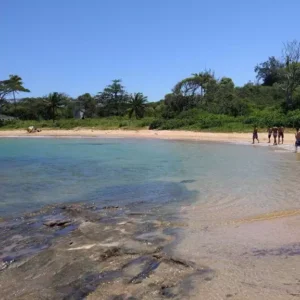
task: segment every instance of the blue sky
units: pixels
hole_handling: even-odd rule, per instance
[[[160,100],[177,82],[193,73],[209,68],[215,71],[217,77],[227,76],[232,78],[237,86],[255,79],[254,66],[272,55],[280,55],[283,42],[300,38],[299,0],[212,0],[208,1],[194,0],[79,0],[15,0],[1,2],[0,30],[2,39],[0,50],[0,79],[4,79],[10,74],[20,75],[33,96],[41,96],[53,91],[64,92],[74,97],[87,92],[94,94],[100,91],[113,79],[121,79],[129,92],[143,92],[152,101]]]

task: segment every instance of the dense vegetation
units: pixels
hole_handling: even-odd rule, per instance
[[[256,83],[250,82],[241,87],[235,86],[233,80],[227,77],[217,78],[212,70],[206,70],[193,74],[177,83],[169,94],[165,95],[164,99],[157,102],[147,102],[147,98],[141,93],[128,93],[120,80],[115,80],[102,91],[93,96],[87,92],[74,99],[63,93],[52,92],[47,96],[35,98],[29,97],[16,100],[16,94],[22,92],[30,92],[23,85],[22,79],[16,75],[10,75],[9,79],[0,81],[0,114],[14,117],[17,119],[8,121],[2,120],[2,128],[23,128],[33,124],[42,127],[70,128],[79,127],[110,128],[135,128],[148,127],[152,129],[178,129],[201,130],[230,131],[249,131],[254,125],[263,128],[270,126],[300,127],[300,42],[294,41],[284,45],[283,54],[281,59],[271,56],[265,61],[254,67],[258,78]]]

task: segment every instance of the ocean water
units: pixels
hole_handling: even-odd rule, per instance
[[[94,202],[100,205],[122,205],[143,203],[147,205],[159,205],[172,204],[178,206],[185,202],[198,201],[217,210],[231,208],[242,215],[250,210],[264,213],[281,207],[294,208],[298,205],[299,193],[300,156],[292,153],[276,151],[271,147],[256,147],[240,145],[209,143],[188,141],[173,141],[132,139],[40,138],[1,138],[0,143],[0,216],[14,215],[38,209],[47,204],[67,202]]]

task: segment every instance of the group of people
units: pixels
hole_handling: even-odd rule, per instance
[[[271,138],[273,134],[274,143],[272,144],[277,145],[277,137],[278,139],[278,144],[280,144],[280,140],[283,145],[284,139],[284,128],[282,127],[275,127],[271,128],[268,128],[268,139],[269,139],[268,143],[271,143]]]
[[[282,127],[270,127],[267,132],[268,134],[268,143],[271,143],[271,138],[273,135],[274,143],[272,144],[276,145],[280,144],[280,141],[282,145],[284,141],[284,128]],[[295,150],[297,153],[297,148],[300,147],[300,132],[299,128],[296,129],[295,140],[296,138],[295,145]],[[253,136],[253,143],[254,145],[256,139],[259,144],[258,131],[257,127],[254,127]]]

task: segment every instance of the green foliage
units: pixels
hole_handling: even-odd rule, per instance
[[[142,93],[136,93],[132,95],[131,94],[129,101],[129,118],[131,118],[133,114],[135,115],[136,119],[139,119],[144,117],[147,100],[147,96],[146,98]]]
[[[129,96],[124,87],[121,83],[121,80],[113,80],[111,84],[104,88],[105,89],[96,96],[96,100],[98,104],[99,109],[98,110],[98,115],[103,117],[110,116],[124,116],[126,113],[128,108]]]
[[[154,119],[146,117],[142,119],[130,119],[127,117],[110,117],[106,118],[97,118],[75,119],[61,119],[54,122],[50,120],[39,121],[27,120],[19,120],[7,121],[3,123],[1,129],[23,129],[27,128],[32,125],[38,128],[47,128],[66,129],[81,128],[104,129],[116,129],[120,128],[125,129],[130,129],[147,128]]]
[[[75,102],[75,107],[74,109],[82,110],[84,113],[84,118],[90,118],[96,115],[96,102],[95,98],[90,95],[89,93],[85,93],[85,94],[79,96]]]
[[[197,109],[193,109],[185,112],[183,112],[173,119],[156,119],[150,124],[149,129],[169,129],[196,130],[209,130],[207,129],[221,130],[225,128],[230,131],[238,129],[238,131],[249,130],[250,126],[246,124],[242,124],[242,118],[237,118],[225,115],[208,113]]]
[[[30,90],[29,90],[23,86],[22,78],[17,75],[9,75],[9,79],[4,80],[0,81],[0,110],[6,103],[6,98],[7,96],[12,94],[14,101],[14,102],[16,106],[16,101],[15,94],[19,93],[20,92],[30,92]]]
[[[197,130],[229,131],[251,131],[254,125],[263,128],[275,126],[282,126],[291,128],[300,127],[300,110],[291,111],[287,114],[285,114],[279,110],[270,110],[256,111],[251,114],[252,115],[235,117],[221,114],[213,114],[197,109],[193,109],[179,114],[174,119],[156,119],[150,124],[149,129],[174,129]]]
[[[44,100],[46,107],[49,111],[54,124],[54,122],[57,114],[57,111],[58,109],[63,107],[66,103],[67,99],[66,95],[65,95],[61,93],[53,92],[55,93],[50,93]]]
[[[268,60],[262,63],[258,64],[255,68],[255,72],[257,73],[256,77],[257,79],[262,81],[264,86],[271,86],[274,84],[279,82],[281,77],[280,73],[280,69],[284,67],[284,64],[277,59],[273,56],[268,58]]]

